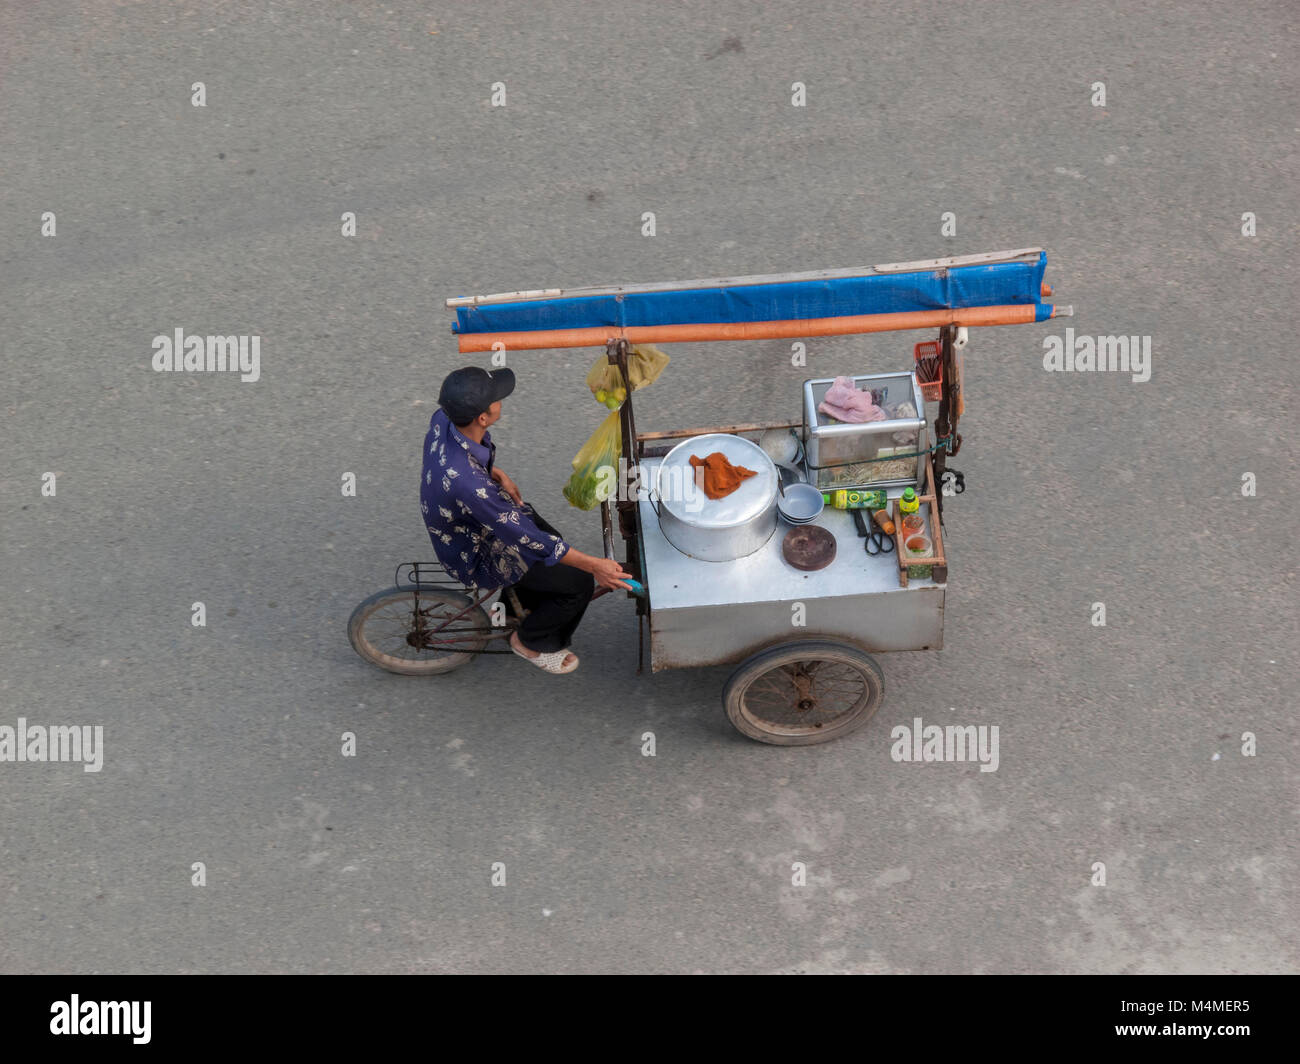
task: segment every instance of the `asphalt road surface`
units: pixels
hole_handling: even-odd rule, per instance
[[[0,300],[4,423],[0,724],[102,726],[102,765],[0,761],[0,970],[27,972],[1294,972],[1298,968],[1296,463],[1297,19],[1291,3],[608,3],[21,3],[0,6]],[[366,665],[346,641],[348,613],[408,559],[433,557],[417,504],[421,444],[443,375],[486,356],[457,354],[445,297],[510,290],[856,266],[1033,246],[1048,250],[1047,278],[1075,318],[971,332],[961,468],[969,488],[948,506],[949,579],[943,650],[882,655],[887,698],[869,727],[837,743],[788,750],[743,739],[722,713],[727,667],[636,673],[636,616],[622,594],[595,601],[577,635],[578,672],[552,678],[512,657],[487,657],[442,678],[401,678]],[[669,371],[637,400],[641,430],[796,417],[803,378],[906,368],[917,333],[808,340],[808,368],[791,366],[788,341],[673,345]],[[581,550],[599,552],[599,520],[562,500],[570,460],[602,415],[581,385],[596,350],[512,354],[519,385],[494,433],[500,464]],[[260,376],[153,372],[153,338],[175,331],[260,336]],[[999,728],[1000,766],[893,761],[890,731],[915,720]],[[1149,336],[1151,375],[1045,371],[1044,337]]]

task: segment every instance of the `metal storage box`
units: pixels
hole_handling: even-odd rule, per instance
[[[853,384],[860,390],[881,391],[879,405],[888,410],[908,402],[917,414],[861,424],[835,422],[817,409],[835,378],[811,379],[803,383],[803,410],[806,463],[810,480],[820,488],[914,486],[920,482],[924,466],[921,454],[929,448],[928,426],[923,399],[915,372],[852,376]],[[892,458],[894,452],[911,457]]]

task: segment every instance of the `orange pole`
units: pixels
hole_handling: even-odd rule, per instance
[[[1034,323],[1037,308],[1033,305],[1007,305],[990,307],[909,312],[743,323],[705,323],[621,328],[616,326],[524,332],[459,334],[459,353],[491,351],[494,344],[502,344],[506,350],[528,350],[593,346],[604,346],[608,340],[622,338],[633,344],[793,338],[921,329],[953,324],[960,326],[988,326]]]

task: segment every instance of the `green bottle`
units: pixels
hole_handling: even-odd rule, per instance
[[[821,493],[825,504],[841,510],[860,509],[880,510],[885,508],[887,504],[886,492],[882,490],[866,490],[840,489],[835,491]]]
[[[899,510],[904,515],[918,512],[920,504],[915,492],[910,486],[904,490],[899,502]]]

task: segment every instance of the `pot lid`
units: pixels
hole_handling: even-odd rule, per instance
[[[758,445],[740,436],[717,433],[690,438],[674,447],[659,466],[656,477],[656,493],[660,505],[685,524],[701,528],[720,529],[740,526],[762,515],[772,507],[777,493],[777,471],[772,460]],[[721,452],[731,464],[755,471],[755,475],[744,479],[734,491],[720,499],[710,499],[696,480],[696,468],[689,463],[692,455],[702,459],[715,452]]]

